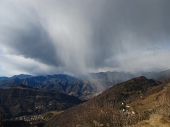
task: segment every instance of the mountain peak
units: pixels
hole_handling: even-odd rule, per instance
[[[18,74],[20,75],[15,75],[10,78],[19,78],[20,79],[29,78],[33,77],[33,76],[26,74]]]

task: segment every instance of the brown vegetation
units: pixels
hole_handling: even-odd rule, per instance
[[[70,96],[65,94],[54,92],[38,89],[37,89],[23,85],[16,85],[16,86],[0,89],[0,112],[2,112],[5,119],[6,118],[12,118],[25,115],[41,114],[49,111],[56,110],[61,111],[81,103],[82,101],[79,99],[73,96]]]
[[[169,125],[169,122],[168,118],[170,117],[169,104],[170,94],[169,90],[170,84],[166,83],[163,83],[143,77],[138,77],[120,84],[118,84],[107,90],[98,96],[83,104],[74,107],[67,110],[51,119],[46,125],[46,127],[57,127],[55,126],[62,127],[124,127],[131,126],[136,127],[140,124],[144,124],[148,122],[147,121],[155,119],[157,114],[160,116],[160,123],[163,122]]]

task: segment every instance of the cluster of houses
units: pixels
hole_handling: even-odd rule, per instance
[[[16,117],[15,120],[24,121],[30,122],[31,121],[40,121],[44,120],[44,117],[41,115],[32,115],[30,116],[24,116]]]
[[[130,114],[131,115],[135,115],[136,113],[131,106],[126,104],[127,103],[122,102],[121,105],[121,107],[122,111],[127,113],[129,117]]]

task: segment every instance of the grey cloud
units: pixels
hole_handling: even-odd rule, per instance
[[[96,27],[92,29],[96,32],[94,32],[94,38],[95,46],[97,46],[99,50],[99,54],[102,54],[103,55],[103,59],[110,57],[114,56],[112,55],[126,54],[126,52],[131,52],[134,50],[144,50],[145,48],[152,47],[160,43],[170,43],[166,41],[170,39],[168,35],[169,35],[170,25],[170,17],[167,12],[170,12],[170,7],[169,9],[170,2],[168,1],[143,1],[133,0],[123,1],[118,0],[120,1],[106,1],[104,5],[103,6],[103,13],[102,13],[100,18],[95,20],[97,21],[91,26],[96,26]],[[99,58],[98,62],[97,63],[102,60]],[[98,57],[98,54],[96,56]]]
[[[18,54],[22,54],[24,56],[29,58],[36,59],[46,64],[58,66],[62,65],[60,64],[62,63],[58,60],[59,61],[55,60],[60,58],[57,57],[56,51],[57,53],[57,48],[55,48],[50,38],[49,37],[48,33],[41,27],[34,26],[30,25],[29,27],[33,27],[29,29],[31,30],[29,31],[21,31],[21,33],[17,33],[21,36],[15,38],[15,41],[11,46],[16,49],[16,53]]]
[[[80,73],[85,72],[103,70],[108,71],[103,68],[108,68],[115,70],[141,71],[138,66],[148,66],[143,70],[147,70],[146,68],[152,67],[150,63],[154,64],[160,57],[167,65],[161,64],[152,69],[167,68],[169,63],[166,53],[170,53],[163,45],[170,46],[170,14],[169,16],[170,8],[170,0],[108,0],[80,1],[76,0],[60,1],[50,0],[41,2],[32,0],[25,2],[21,2],[17,0],[13,1],[8,0],[1,3],[1,9],[0,18],[2,18],[0,26],[3,30],[1,30],[2,34],[0,45],[5,47],[8,53],[11,53],[17,55],[21,55],[26,58],[30,58],[41,63],[51,66],[57,70],[56,68],[62,72]],[[147,54],[145,57],[140,55],[147,52],[145,50],[153,50],[154,46],[165,52],[165,53],[157,51],[158,55],[153,57],[153,54]],[[148,58],[154,58],[147,62],[145,61],[150,59]],[[14,4],[10,4],[11,1]]]

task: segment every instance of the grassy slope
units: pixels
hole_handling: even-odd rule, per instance
[[[170,91],[170,84],[166,83],[162,84],[157,83],[153,80],[149,80],[143,77],[139,77],[120,84],[114,86],[100,95],[94,98],[86,103],[71,108],[56,116],[48,122],[47,127],[57,127],[55,126],[62,127],[100,127],[123,127],[129,126],[138,127],[144,127],[147,123],[149,127],[151,121],[154,125],[153,121],[156,119],[160,119],[160,123],[157,125],[162,124],[161,121],[164,121],[164,123],[169,125],[167,118],[170,116],[168,111],[169,107],[169,103],[168,99],[170,98],[170,93],[167,91]],[[122,110],[121,101],[126,103],[130,106],[124,113]],[[158,117],[152,117],[156,115]],[[134,110],[135,114],[132,113]],[[141,88],[138,86],[142,86]]]
[[[131,103],[131,104],[134,108],[136,111],[141,113],[144,112],[149,111],[149,119],[147,120],[142,121],[131,127],[169,127],[170,125],[170,92],[170,83],[168,83],[164,86],[163,90],[157,93],[153,94],[142,100],[138,100]]]

